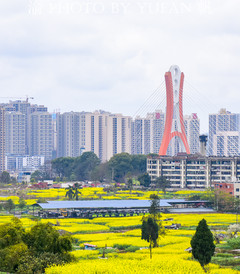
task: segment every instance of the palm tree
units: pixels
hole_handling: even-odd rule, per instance
[[[78,200],[78,195],[82,193],[78,190],[82,188],[81,187],[77,182],[74,186],[73,190],[75,191],[73,197],[77,199],[75,200]]]
[[[74,193],[73,188],[72,186],[68,186],[70,187],[66,188],[67,191],[65,197],[68,197],[69,200],[72,200],[73,198]]]

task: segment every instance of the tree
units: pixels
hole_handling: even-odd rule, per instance
[[[12,210],[15,208],[15,205],[11,199],[8,199],[4,204],[4,209],[8,211],[9,211],[10,214],[11,211]]]
[[[17,184],[17,179],[14,177],[10,177],[10,183],[13,184]]]
[[[72,238],[68,235],[66,235],[60,236],[59,232],[53,228],[51,224],[38,223],[33,227],[32,227],[30,231],[25,234],[24,241],[28,247],[34,254],[38,255],[38,254],[46,252],[64,254],[64,253],[72,250]]]
[[[73,187],[71,186],[69,186],[69,187],[65,189],[67,190],[66,193],[65,197],[68,197],[69,200],[72,200],[74,195]]]
[[[128,188],[130,191],[131,194],[133,187],[133,179],[131,178],[129,178],[127,182]]]
[[[15,245],[21,243],[23,234],[24,234],[24,230],[22,226],[21,222],[18,218],[14,217],[13,219],[12,217],[11,223],[7,223],[0,226],[0,249],[3,249],[12,245]]]
[[[211,262],[211,258],[214,254],[215,248],[213,235],[208,227],[207,223],[205,219],[202,219],[199,223],[196,229],[196,231],[194,235],[191,240],[192,252],[194,258],[199,261],[200,264],[205,272],[206,272],[204,266]]]
[[[164,193],[165,195],[166,191],[166,188],[169,188],[171,185],[170,181],[169,181],[163,176],[159,176],[161,177],[157,177],[155,180],[155,183],[158,190],[158,192],[160,188]]]
[[[42,180],[43,180],[44,176],[43,172],[38,170],[34,171],[31,175],[31,181],[37,181],[35,182]]]
[[[214,199],[215,209],[220,212],[235,212],[236,210],[235,205],[235,201],[233,196],[228,193],[225,193],[225,192],[218,189],[215,189],[214,192]]]
[[[27,205],[26,201],[22,198],[19,199],[19,205],[17,206],[21,209],[22,209]]]
[[[78,198],[79,194],[80,194],[82,193],[78,190],[82,188],[81,187],[78,183],[76,183],[73,188],[74,192],[75,191],[73,195],[73,198],[76,198],[74,199],[79,200],[79,196]]]
[[[132,172],[134,175],[138,175],[146,172],[147,160],[147,156],[145,155],[140,154],[138,155],[131,155],[132,160],[131,161],[132,168]]]
[[[143,174],[138,177],[138,182],[139,180],[141,186],[142,185],[145,187],[149,187],[151,183],[151,178],[148,173],[145,173]]]
[[[0,179],[1,183],[8,184],[10,183],[11,179],[9,173],[7,171],[3,171],[0,176]]]
[[[92,173],[96,167],[100,164],[100,160],[94,152],[85,152],[79,157],[75,158],[74,165],[74,172],[76,176],[77,180],[90,180],[91,178]]]
[[[59,157],[61,158],[54,159],[52,162],[52,168],[53,170],[56,174],[58,176],[62,179],[64,177],[70,178],[70,177],[73,172],[75,158],[67,157]]]
[[[159,228],[158,234],[162,236],[166,234],[164,226],[162,224],[160,210],[160,198],[156,194],[152,194],[150,195],[151,203],[149,210],[150,215],[155,221],[158,225],[158,230]],[[153,247],[157,247],[158,246],[158,242],[156,242],[153,246]]]
[[[117,182],[124,182],[125,175],[132,171],[132,158],[130,154],[126,153],[121,153],[113,156],[109,161],[109,167],[112,173],[113,177],[113,179]]]
[[[97,166],[96,167],[92,172],[91,175],[91,180],[96,181],[104,182],[106,180],[111,180],[111,171],[109,167],[108,162],[104,162],[106,163],[102,163]]]
[[[149,212],[153,217],[155,220],[159,219],[160,215],[160,200],[159,196],[155,194],[151,194],[150,196],[151,202],[150,209],[149,207]]]
[[[44,273],[45,268],[53,264],[59,265],[63,263],[73,261],[74,257],[68,252],[72,250],[72,239],[70,235],[66,235],[61,236],[58,231],[53,228],[50,224],[45,224],[39,223],[32,227],[30,231],[26,232],[23,228],[21,221],[17,218],[13,218],[11,222],[6,224],[0,225],[0,271],[15,273]]]
[[[157,223],[152,216],[149,216],[145,217],[145,215],[142,219],[141,235],[141,239],[145,240],[148,242],[149,242],[150,255],[150,259],[152,259],[152,247],[157,246],[157,241],[158,237],[159,227]]]

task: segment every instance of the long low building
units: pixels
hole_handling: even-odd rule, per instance
[[[177,156],[149,156],[147,160],[147,171],[150,176],[153,182],[156,178],[156,177],[163,176],[167,178],[171,183],[172,187],[177,188],[207,188],[212,186],[216,183],[240,181],[240,157],[235,156],[233,157],[222,157],[212,156],[208,157],[198,154],[191,155],[185,154],[180,154]]]
[[[35,211],[39,217],[57,217],[61,216],[68,217],[79,217],[88,218],[101,215],[104,216],[109,215],[122,216],[138,214],[143,213],[148,213],[150,205],[150,200],[80,200],[78,201],[50,201],[46,203],[36,203],[34,206],[38,212]],[[187,201],[183,199],[160,199],[160,210],[163,212],[169,212],[173,209],[182,208],[194,208],[204,206],[204,207],[209,203],[205,201]]]

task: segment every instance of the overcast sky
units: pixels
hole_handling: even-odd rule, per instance
[[[193,93],[190,88],[185,92],[189,98],[190,105],[186,105],[185,114],[198,111],[203,126],[201,131],[205,131],[208,112],[213,114],[222,106],[233,112],[240,112],[240,91],[239,87],[240,57],[240,0],[155,0],[116,0],[112,1],[98,0],[0,0],[0,83],[1,97],[23,97],[27,94],[34,98],[31,102],[48,106],[50,111],[59,110],[63,112],[72,110],[77,111],[92,111],[99,109],[126,115],[133,115],[164,79],[164,74],[173,64],[177,64],[185,75],[185,80],[196,89]],[[1,98],[2,103],[8,99]]]

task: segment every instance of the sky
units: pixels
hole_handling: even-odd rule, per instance
[[[239,87],[240,77],[240,0],[234,0],[86,0],[1,0],[0,5],[0,78],[1,102],[6,102],[10,99],[33,97],[30,102],[47,106],[50,111],[93,111],[97,109],[134,116],[149,97],[164,81],[164,74],[174,64],[178,65],[185,75],[184,95],[187,99],[184,103],[184,114],[197,112],[201,120],[201,132],[207,132],[208,113],[215,113],[221,108],[226,108],[230,111],[240,113],[240,91]]]

